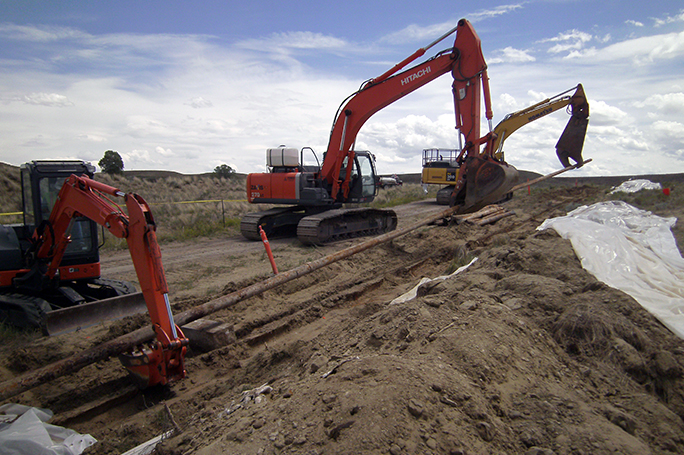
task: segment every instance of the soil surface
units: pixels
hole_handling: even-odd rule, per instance
[[[635,454],[684,453],[684,342],[666,329],[629,296],[602,283],[583,270],[569,242],[550,231],[535,231],[546,218],[563,215],[597,196],[598,187],[577,186],[521,195],[502,205],[515,214],[485,226],[465,222],[426,226],[210,315],[211,319],[233,325],[236,342],[207,352],[191,344],[186,360],[187,378],[173,384],[141,391],[135,388],[117,359],[103,361],[14,397],[11,401],[50,409],[56,413],[51,423],[93,435],[99,442],[86,453],[116,455],[177,427],[177,431],[156,448],[158,454]],[[162,246],[162,253],[175,313],[268,278],[273,273],[262,244],[231,237]],[[146,314],[56,337],[30,339],[0,353],[0,380],[4,381],[149,323]],[[305,247],[292,239],[270,239],[276,263],[282,272],[364,241],[356,239],[319,247]],[[127,251],[108,253],[102,260],[103,276],[136,280]],[[445,209],[429,200],[397,207],[400,229]],[[475,258],[473,265],[452,279],[420,286],[416,299],[403,303],[390,303],[424,278],[445,275]]]

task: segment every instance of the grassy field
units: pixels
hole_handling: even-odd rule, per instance
[[[246,213],[265,209],[271,207],[266,205],[251,205],[245,199],[245,175],[236,175],[231,178],[215,178],[212,174],[194,175],[185,175],[174,173],[156,173],[152,171],[130,171],[120,175],[96,174],[95,179],[127,193],[135,193],[143,197],[151,207],[157,227],[157,233],[160,243],[175,241],[183,241],[194,238],[218,235],[233,236],[239,234],[240,218]],[[0,186],[3,190],[0,197],[0,213],[21,212],[21,194],[19,168],[0,163]],[[390,207],[429,197],[435,197],[436,187],[426,195],[419,184],[408,184],[381,190],[371,206],[378,207]],[[104,248],[126,248],[126,242],[116,238],[106,232]],[[22,215],[0,216],[1,224],[22,223]],[[115,200],[116,203],[123,204],[122,200]]]

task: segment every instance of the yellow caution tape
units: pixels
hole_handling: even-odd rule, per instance
[[[222,202],[247,202],[247,200],[199,200],[195,201],[180,201],[172,202],[174,201],[164,202],[159,202],[151,203],[148,205],[176,204],[184,204],[199,203]]]
[[[150,203],[150,205],[173,204],[186,204],[199,203],[222,202],[247,202],[247,200],[198,200],[196,201],[192,201],[162,202]],[[0,213],[0,216],[23,215],[23,212],[8,212],[6,213]]]

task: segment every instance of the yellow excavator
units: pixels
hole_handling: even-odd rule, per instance
[[[491,155],[497,160],[504,162],[504,153],[503,149],[504,141],[514,132],[525,125],[566,107],[570,110],[571,117],[556,146],[557,156],[564,167],[571,166],[570,159],[579,167],[583,164],[582,150],[588,122],[589,112],[589,107],[582,84],[578,85],[551,98],[546,99],[524,109],[508,114],[493,130],[485,148],[489,148]],[[443,205],[454,205],[455,197],[455,189],[460,179],[460,174],[462,161],[462,149],[442,149],[432,148],[423,150],[422,165],[422,183],[444,185],[437,193],[437,203]]]

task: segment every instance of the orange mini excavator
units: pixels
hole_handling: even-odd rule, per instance
[[[86,278],[91,267],[99,274],[99,264],[64,265],[62,260],[72,240],[72,230],[86,228],[87,224],[79,226],[79,222],[91,220],[107,229],[116,237],[126,239],[137,276],[152,323],[156,340],[121,355],[120,359],[141,386],[161,385],[185,377],[184,358],[189,341],[174,321],[168,297],[168,288],[156,236],[156,226],[148,205],[140,195],[122,192],[118,189],[93,180],[87,176],[73,174],[64,180],[47,219],[36,227],[28,242],[28,249],[21,248],[21,242],[4,242],[5,253],[10,252],[9,246],[16,254],[16,265],[10,270],[1,271],[0,277],[10,292],[3,292],[0,299],[0,314],[10,321],[25,320],[27,313],[50,311],[50,303],[42,298],[62,293],[75,294],[79,288],[75,283]],[[124,199],[128,215],[109,198],[120,197]],[[50,163],[33,163],[50,167]],[[12,227],[6,227],[5,234],[11,231]],[[18,240],[15,232],[13,239]],[[77,239],[85,238],[77,235]]]

